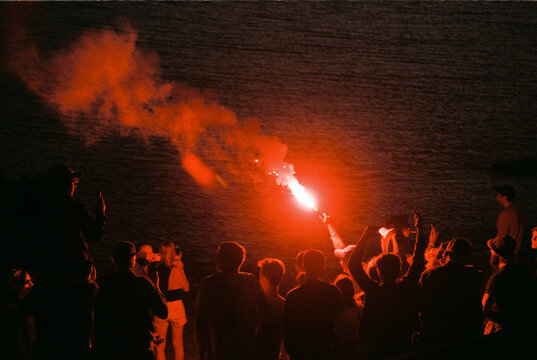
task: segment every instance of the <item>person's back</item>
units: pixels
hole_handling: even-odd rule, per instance
[[[411,340],[411,335],[417,326],[417,309],[416,305],[417,291],[417,284],[421,273],[424,267],[424,254],[426,243],[424,237],[421,217],[415,213],[415,222],[417,230],[417,239],[414,250],[414,254],[409,269],[403,277],[399,278],[401,271],[401,259],[393,253],[383,254],[377,259],[377,267],[380,283],[370,278],[365,272],[362,265],[362,258],[369,238],[376,233],[375,228],[368,226],[361,237],[349,262],[349,270],[366,295],[362,320],[360,324],[359,334],[369,356],[387,356],[400,352],[410,350]]]
[[[129,268],[122,267],[116,272],[98,280],[99,290],[95,306],[95,346],[100,359],[154,359],[153,344],[153,333],[152,314],[162,319],[167,317],[167,307],[162,296],[148,278],[138,277],[133,273],[134,259]],[[132,259],[135,253],[134,246],[132,246]]]
[[[258,266],[260,267],[259,278],[259,282],[263,291],[266,301],[266,305],[261,310],[261,315],[256,344],[256,360],[278,360],[282,349],[283,329],[283,313],[285,300],[279,294],[279,286],[283,278],[285,271],[285,266],[280,260],[272,258],[267,258],[259,261]]]
[[[474,267],[465,265],[471,263],[471,243],[463,238],[454,238],[446,245],[445,256],[446,264],[426,270],[422,275],[420,281],[420,317],[422,324],[420,339],[425,344],[441,344],[447,342],[467,339],[482,334],[483,328],[481,297],[482,276],[480,271]]]
[[[205,355],[207,359],[252,359],[255,342],[255,331],[258,319],[257,305],[262,297],[261,289],[254,274],[242,273],[217,273],[204,279],[200,287],[197,306],[198,310],[197,326],[204,326],[208,341]]]
[[[417,312],[414,307],[414,294],[415,290],[413,286],[408,286],[407,282],[401,283],[388,283],[379,285],[377,288],[367,289],[366,296],[362,320],[359,329],[359,334],[363,342],[367,343],[366,347],[374,354],[379,356],[385,354],[389,354],[407,350],[410,343],[411,332],[415,329],[416,325]]]
[[[359,326],[362,315],[362,307],[358,306],[355,300],[354,285],[351,279],[345,275],[339,274],[334,283],[341,292],[343,300],[343,309],[336,315],[335,322],[335,347],[334,358],[341,359],[361,359],[364,355],[360,344],[359,331]]]
[[[256,277],[249,273],[238,272],[246,256],[245,248],[235,242],[222,242],[219,246],[216,261],[218,272],[203,279],[198,294],[196,308],[196,335],[199,354],[201,360],[212,359],[255,359],[255,333],[259,318],[258,307],[265,302],[262,290]]]
[[[326,359],[330,357],[331,348],[333,344],[334,324],[335,315],[344,307],[340,291],[336,286],[319,280],[325,272],[325,263],[324,256],[319,250],[308,250],[304,256],[304,266],[306,273],[306,278],[304,284],[290,291],[287,295],[284,308],[284,340],[285,348],[291,359]]]
[[[267,300],[267,305],[263,310],[261,315],[260,324],[257,336],[256,349],[256,357],[258,360],[265,359],[279,359],[283,335],[283,322],[284,298],[272,298]]]
[[[293,359],[328,359],[331,345],[333,341],[333,326],[335,315],[342,309],[342,301],[340,292],[334,285],[318,280],[307,281],[302,285],[290,291],[286,299],[284,313],[284,339],[287,352]]]
[[[93,273],[91,264],[84,252],[77,251],[70,253],[68,258],[63,260],[64,264],[63,271],[54,266],[55,259],[47,259],[46,264],[53,268],[47,275],[53,274],[53,276],[45,276],[41,273],[33,289],[24,300],[22,305],[24,313],[35,318],[36,332],[35,359],[42,359],[54,358],[56,359],[87,358],[89,354],[89,338],[91,323],[92,308],[97,289],[92,276],[88,275]]]
[[[420,318],[422,325],[422,331],[420,339],[427,343],[439,343],[465,339],[482,334],[483,328],[481,301],[481,291],[482,277],[480,271],[473,267],[451,262],[447,264],[427,270],[422,274],[420,282]]]
[[[65,283],[49,284],[45,286],[36,285],[24,300],[23,304],[25,315],[34,316],[36,327],[36,342],[33,355],[33,359],[89,359],[91,315],[92,305],[95,297],[96,287],[93,283],[73,282],[66,287]]]
[[[486,293],[490,298],[490,309],[486,314],[487,318],[500,326],[501,331],[522,330],[527,330],[530,326],[534,326],[535,310],[533,310],[535,297],[535,285],[534,280],[526,269],[517,264],[507,264],[491,277],[487,284]]]

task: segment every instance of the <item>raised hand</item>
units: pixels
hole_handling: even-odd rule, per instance
[[[412,209],[412,212],[414,216],[414,224],[416,228],[421,228],[423,224],[423,219],[421,215],[416,212],[416,211]]]
[[[429,243],[432,247],[433,246],[435,245],[439,235],[438,231],[436,229],[433,224],[431,224],[431,228],[429,236]]]
[[[328,226],[330,222],[330,216],[328,216],[324,211],[319,217],[325,226]]]
[[[102,191],[99,190],[97,197],[96,202],[95,208],[98,213],[105,214],[106,206],[106,204],[102,195]]]

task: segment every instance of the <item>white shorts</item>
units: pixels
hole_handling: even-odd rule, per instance
[[[187,320],[185,309],[182,300],[172,301],[167,303],[168,311],[168,316],[166,319],[162,319],[155,317],[154,319],[157,325],[164,325],[163,322],[168,322],[172,326],[182,326],[186,324]]]

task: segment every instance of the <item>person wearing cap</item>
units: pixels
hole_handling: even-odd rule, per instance
[[[471,245],[465,238],[456,238],[449,241],[445,251],[446,264],[434,267],[423,272],[419,284],[419,297],[420,319],[422,326],[419,339],[423,345],[441,345],[448,344],[454,341],[460,341],[481,335],[483,331],[483,324],[481,304],[481,294],[482,276],[481,272],[471,265]]]
[[[148,278],[136,276],[133,271],[135,260],[136,250],[132,242],[124,241],[116,245],[111,259],[114,265],[115,272],[98,280],[99,289],[95,305],[95,351],[98,359],[151,360],[155,358],[155,341],[153,323],[153,315],[164,320],[168,315],[168,310],[164,297]]]
[[[482,299],[483,312],[487,319],[485,330],[485,334],[522,330],[522,331],[531,329],[534,325],[535,314],[533,308],[535,303],[534,296],[534,281],[530,274],[520,265],[515,262],[515,250],[517,245],[515,240],[510,236],[506,234],[501,234],[496,237],[488,241],[487,244],[491,252],[498,256],[499,260],[499,270],[489,278],[484,295]]]
[[[511,186],[506,184],[501,185],[493,187],[496,192],[496,201],[503,209],[498,216],[496,224],[497,230],[497,235],[506,234],[516,241],[516,246],[514,251],[515,257],[518,257],[521,251],[529,251],[529,247],[528,244],[524,244],[524,234],[526,223],[526,217],[522,211],[514,204],[516,193],[515,189]],[[496,267],[497,260],[494,256],[491,260],[493,263],[493,267]]]

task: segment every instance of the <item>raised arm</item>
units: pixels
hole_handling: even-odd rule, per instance
[[[429,242],[427,248],[428,249],[433,248],[437,245],[436,244],[439,234],[437,230],[434,226],[434,224],[431,224],[431,229],[429,235]]]
[[[323,214],[319,216],[323,223],[326,227],[330,235],[330,237],[332,241],[333,246],[335,250],[340,249],[344,249],[346,246],[339,234],[337,232],[333,224],[331,223],[330,218],[326,213],[323,213]]]
[[[357,243],[355,248],[352,254],[348,264],[349,269],[352,275],[358,284],[366,293],[374,289],[379,287],[379,284],[371,279],[368,276],[363,269],[362,262],[363,256],[368,242],[371,237],[372,236],[377,233],[377,229],[369,224],[364,231],[361,237]]]
[[[418,284],[417,283],[424,268],[424,264],[425,262],[424,255],[427,245],[427,241],[424,234],[422,217],[417,213],[413,210],[414,215],[414,219],[416,230],[416,241],[410,266],[402,281]]]

